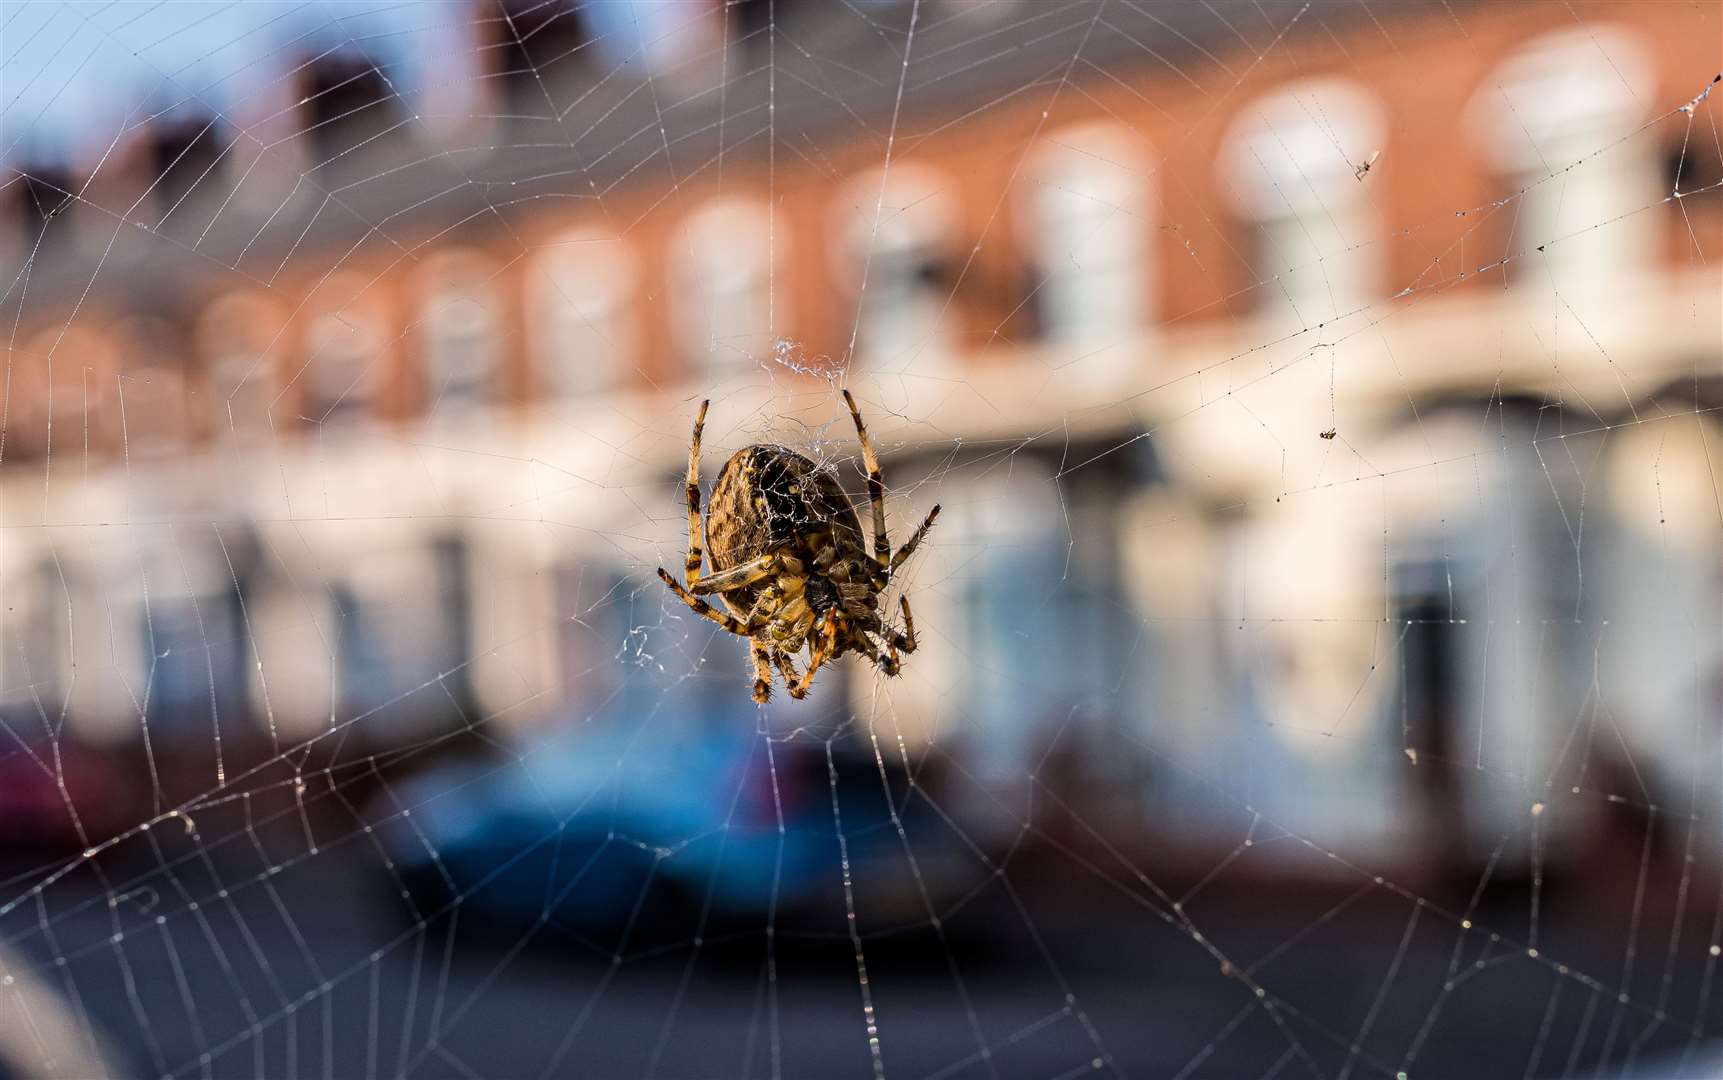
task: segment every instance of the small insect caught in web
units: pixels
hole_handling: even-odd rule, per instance
[[[1330,428],[1319,433],[1319,438],[1330,441],[1334,440],[1337,436],[1337,428]]]
[[[1355,178],[1360,181],[1369,173],[1374,165],[1381,155],[1381,150],[1374,150],[1362,163],[1355,167]]]
[[[897,552],[891,550],[885,524],[884,485],[876,454],[852,394],[842,392],[851,414],[865,463],[872,522],[872,552],[867,548],[856,512],[834,477],[805,456],[782,446],[758,444],[740,449],[722,466],[702,523],[699,469],[702,430],[710,401],[702,402],[693,430],[686,479],[688,542],[685,586],[661,567],[658,576],[696,613],[749,640],[754,672],[753,701],[763,704],[769,699],[774,667],[794,699],[805,698],[817,669],[849,651],[865,657],[887,676],[900,673],[900,653],[913,653],[917,646],[909,601],[900,597],[903,628],[898,630],[879,615],[879,599],[898,571],[924,539],[941,510],[937,504]],[[808,648],[807,670],[798,673],[795,659],[804,647]],[[729,611],[721,611],[701,597],[716,595]],[[715,573],[702,578],[703,561],[708,554]]]

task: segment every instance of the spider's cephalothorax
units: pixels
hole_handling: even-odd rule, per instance
[[[883,480],[872,444],[851,394],[843,395],[852,415],[866,466],[872,515],[873,551],[869,552],[855,511],[833,476],[806,457],[784,447],[754,444],[735,453],[720,471],[702,533],[699,479],[701,434],[709,402],[703,402],[694,426],[687,476],[687,518],[689,534],[685,587],[661,567],[657,573],[695,612],[750,640],[755,675],[753,698],[761,704],[768,700],[773,666],[782,675],[792,698],[804,698],[817,668],[849,650],[861,654],[890,676],[899,673],[899,653],[913,652],[917,645],[907,597],[899,599],[905,627],[899,632],[879,616],[878,601],[893,575],[921,542],[940,511],[936,505],[902,548],[892,554],[885,529]],[[808,668],[798,675],[793,658],[805,647],[809,649]],[[700,597],[718,594],[729,613],[718,610]],[[703,552],[709,553],[714,574],[701,578]]]

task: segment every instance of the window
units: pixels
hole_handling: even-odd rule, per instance
[[[0,590],[5,602],[0,604],[0,713],[41,717],[38,707],[55,717],[65,694],[69,643],[68,611],[71,604],[62,567],[46,557],[30,568],[21,568],[6,575]],[[20,724],[18,731],[33,730]]]
[[[1342,317],[1370,303],[1380,292],[1376,214],[1356,170],[1380,150],[1385,130],[1380,108],[1363,91],[1344,81],[1323,79],[1296,83],[1244,108],[1234,125],[1220,160],[1222,189],[1229,192],[1252,233],[1250,246],[1255,289],[1262,309],[1308,327]]]
[[[358,561],[349,574],[329,588],[334,602],[337,685],[344,719],[365,715],[370,735],[384,743],[458,725],[471,698],[468,684],[470,596],[468,550],[462,537],[440,537],[425,545],[377,551]]]
[[[153,734],[182,738],[194,746],[209,739],[212,724],[232,735],[234,723],[247,709],[248,671],[239,592],[232,589],[156,597],[144,614],[139,639],[147,651],[144,659],[150,678],[148,721]]]
[[[184,351],[178,327],[152,314],[126,317],[117,327],[124,358],[124,368],[117,386],[117,429],[127,451],[134,457],[155,457],[184,451],[192,434],[186,382],[181,367]]]
[[[380,375],[385,338],[385,323],[379,302],[367,289],[369,283],[357,274],[336,275],[319,287],[313,300],[319,312],[311,318],[307,333],[306,416],[323,423],[362,416],[371,406]]]
[[[117,410],[113,409],[115,380],[120,370],[123,342],[107,327],[99,329],[77,322],[65,327],[50,327],[33,336],[22,348],[12,350],[7,391],[6,452],[47,452],[52,437],[54,457],[83,455],[93,449],[120,444]]]
[[[771,352],[785,315],[782,291],[774,298],[773,260],[781,265],[788,240],[787,229],[774,230],[767,204],[751,199],[720,197],[711,200],[693,213],[673,241],[672,270],[681,302],[677,323],[678,342],[690,369],[722,373],[744,370]]]
[[[1544,292],[1552,287],[1578,310],[1638,275],[1654,241],[1650,216],[1632,213],[1658,200],[1659,148],[1649,132],[1630,138],[1645,116],[1652,70],[1644,49],[1629,36],[1600,26],[1550,34],[1534,41],[1487,79],[1473,106],[1489,150],[1513,198],[1505,208],[1511,233],[1506,244],[1509,278]]]
[[[890,170],[883,187],[877,172],[850,183],[842,206],[838,250],[839,280],[858,293],[853,326],[855,359],[867,367],[892,370],[937,363],[948,341],[950,320],[946,311],[951,290],[946,260],[954,218],[945,178],[924,167],[897,165]]]
[[[258,295],[231,294],[214,302],[199,318],[195,333],[197,349],[204,362],[209,389],[208,421],[216,438],[228,438],[247,444],[264,441],[272,429],[271,408],[278,393],[274,351],[278,346],[286,318],[276,304]]]
[[[622,372],[634,366],[637,342],[631,306],[638,278],[637,258],[624,241],[591,230],[574,228],[555,239],[540,258],[531,281],[542,384],[554,394],[587,394],[613,385]]]
[[[1033,266],[1033,307],[1039,329],[1050,341],[1095,344],[1118,342],[1134,334],[1143,323],[1142,312],[1148,300],[1147,257],[1149,250],[1146,155],[1129,134],[1109,125],[1093,125],[1061,132],[1042,147],[1028,172],[1030,187],[1025,209],[1026,244]]]
[[[638,651],[649,648],[648,635],[653,618],[648,607],[655,599],[644,587],[603,564],[564,561],[555,570],[555,591],[559,609],[576,614],[559,622],[558,645],[562,697],[571,716],[592,719],[618,720],[649,713],[663,688],[652,666],[638,662]]]
[[[1715,478],[1723,467],[1723,424],[1718,424],[1713,397],[1694,397],[1690,382],[1664,400],[1678,407],[1655,423],[1627,425],[1610,432],[1599,459],[1601,506],[1607,530],[1588,550],[1587,590],[1600,599],[1614,626],[1631,625],[1635,631],[1614,641],[1597,668],[1598,688],[1640,765],[1679,790],[1688,790],[1715,766],[1723,733],[1713,721],[1696,727],[1699,711],[1715,714],[1723,679],[1723,621],[1715,598],[1723,594],[1723,539],[1718,530]]]
[[[485,403],[488,383],[498,356],[501,325],[494,282],[495,267],[485,258],[475,252],[453,251],[440,254],[429,260],[421,275],[421,302],[418,331],[425,384],[425,411],[432,418],[461,414]]]
[[[961,596],[967,661],[960,670],[967,683],[964,698],[976,717],[987,719],[989,735],[977,746],[976,774],[993,783],[1006,783],[1022,776],[1026,762],[1034,761],[1052,734],[1044,726],[1070,714],[1076,703],[1082,646],[1086,616],[1074,594],[1057,588],[1066,570],[1068,539],[1061,531],[1062,516],[1046,462],[1027,455],[1014,463],[1009,476],[991,477],[967,494],[964,512],[948,526],[966,548],[985,554],[968,575]],[[1067,649],[1051,650],[1022,632],[1023,621],[1031,619],[1048,631],[1046,640],[1064,643]],[[1005,681],[990,673],[1013,671],[1013,678]]]
[[[184,452],[190,444],[190,428],[187,389],[181,373],[171,366],[151,359],[133,366],[121,380],[118,389],[118,425],[124,448],[130,457],[140,460],[165,457]]]

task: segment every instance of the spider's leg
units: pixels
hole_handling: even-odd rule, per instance
[[[904,632],[892,634],[892,647],[894,651],[900,648],[904,653],[913,653],[917,647],[917,643],[912,616],[907,596],[900,598],[900,605],[904,621]]]
[[[901,671],[901,662],[897,645],[894,641],[886,651],[875,658],[875,664],[883,674],[892,677],[899,675]]]
[[[703,427],[710,399],[702,402],[694,426],[690,447],[686,483],[687,524],[689,536],[685,572],[689,588],[698,590],[702,564],[703,534],[699,480],[700,455]]]
[[[826,632],[820,635],[812,651],[808,667],[797,682],[790,685],[789,690],[792,697],[799,700],[806,696],[812,680],[818,669],[831,658],[833,643],[836,637],[836,609],[828,611],[826,619]]]
[[[800,677],[793,660],[787,653],[775,647],[770,650],[772,658],[784,680],[787,687],[793,685]]]
[[[888,567],[888,574],[895,572],[901,564],[907,560],[920,544],[938,517],[941,507],[936,504],[903,547],[893,554]]]
[[[766,704],[769,700],[771,685],[771,674],[768,662],[777,651],[759,637],[753,635],[769,621],[771,613],[780,602],[780,595],[774,586],[769,588],[757,598],[751,609],[744,612],[730,595],[721,595],[720,599],[733,615],[743,620],[750,637],[750,652],[755,674],[752,697],[757,704]],[[786,686],[792,680],[786,678]]]
[[[770,697],[771,671],[769,664],[770,655],[767,645],[754,639],[750,644],[750,650],[755,676],[752,691],[752,698],[755,703],[763,705],[767,703]]]
[[[767,578],[775,576],[783,569],[783,560],[780,553],[772,553],[755,559],[736,567],[716,573],[697,582],[691,580],[690,589],[698,595],[725,592],[755,584]]]
[[[661,566],[657,572],[661,579],[696,613],[718,624],[730,632],[744,637],[748,636],[747,628],[743,623],[727,613],[719,611],[703,600],[691,594],[665,570]]]
[[[748,633],[752,636],[773,622],[778,612],[783,606],[783,592],[775,585],[770,585],[763,590],[748,611],[743,612],[728,595],[722,597],[726,605],[737,615],[743,619]]]
[[[868,647],[865,651],[858,648],[856,651],[870,661],[886,676],[897,676],[901,669],[897,646],[894,642],[882,647],[873,635],[864,631],[860,635]]]
[[[773,616],[771,635],[783,648],[792,653],[799,650],[813,624],[814,615],[803,596],[797,596],[784,603]]]
[[[868,492],[871,505],[874,558],[881,566],[885,565],[891,554],[885,519],[883,478],[874,448],[855,401],[849,390],[841,392],[853,418],[867,473]]]

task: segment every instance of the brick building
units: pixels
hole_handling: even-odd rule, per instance
[[[829,379],[843,372],[886,445],[898,528],[941,500],[948,514],[911,587],[932,640],[883,707],[858,671],[847,692],[913,742],[937,737],[990,784],[1020,784],[1055,735],[1090,754],[1078,765],[1158,819],[1177,816],[1184,770],[1264,805],[1294,789],[1310,836],[1385,843],[1455,811],[1481,836],[1519,809],[1533,778],[1572,777],[1564,739],[1603,700],[1660,785],[1691,783],[1694,710],[1715,699],[1723,642],[1714,597],[1720,568],[1716,518],[1723,176],[1716,119],[1717,10],[1672,4],[1104,8],[923,2],[846,13],[781,1],[701,10],[667,36],[662,65],[596,61],[576,9],[474,7],[449,70],[410,91],[359,41],[290,55],[242,111],[192,96],[125,132],[95,169],[22,167],[5,187],[8,366],[0,467],[8,711],[64,718],[88,742],[225,738],[278,748],[352,721],[378,746],[478,723],[498,731],[659,704],[748,721],[739,655],[665,603],[650,575],[683,544],[674,489],[695,401],[714,398],[708,459],[770,435],[850,454]]]

